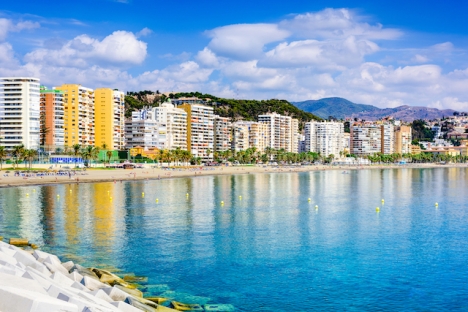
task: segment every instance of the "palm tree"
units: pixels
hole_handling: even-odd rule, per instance
[[[7,151],[6,151],[4,146],[0,146],[0,171],[2,170],[3,160],[7,155]]]
[[[22,144],[13,147],[13,151],[12,154],[15,159],[15,163],[17,165],[13,167],[16,167],[17,169],[19,160],[23,157],[24,151],[24,145]]]
[[[106,153],[105,153],[108,159],[108,163],[110,164],[110,161],[112,157],[112,153],[113,155],[112,151],[108,150],[110,151],[106,151]]]
[[[105,143],[104,142],[101,146],[102,150],[105,151],[106,151],[105,156],[107,155],[107,151],[108,145]],[[104,159],[104,164],[106,161],[106,159]],[[109,164],[110,162],[110,157],[109,159]]]
[[[75,157],[75,163],[76,165],[78,155],[80,155],[81,151],[81,145],[79,144],[74,144],[72,147],[72,152]]]
[[[32,164],[33,159],[37,156],[37,151],[33,149],[27,149],[25,150],[24,151],[24,157],[29,163],[29,170],[31,170]]]

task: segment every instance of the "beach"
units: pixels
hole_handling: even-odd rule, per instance
[[[353,170],[384,169],[439,168],[449,168],[454,167],[459,168],[468,167],[468,163],[456,164],[443,164],[426,163],[414,164],[401,165],[395,164],[355,165],[343,165],[339,166],[321,165],[299,166],[268,166],[262,165],[240,166],[215,166],[211,167],[205,166],[175,167],[157,167],[147,164],[140,169],[116,169],[90,168],[85,171],[64,170],[58,166],[49,171],[49,175],[37,176],[33,175],[28,177],[27,174],[20,176],[14,176],[14,170],[8,170],[9,174],[5,169],[0,172],[0,187],[11,187],[29,185],[80,183],[107,182],[116,182],[136,180],[145,180],[166,179],[184,177],[193,177],[211,175],[228,175],[243,174],[276,173],[301,172],[331,170],[340,170],[344,171]],[[50,165],[44,165],[40,166],[36,165],[34,168],[48,169]],[[28,170],[21,166],[18,171],[25,172]],[[61,171],[61,175],[56,174]]]

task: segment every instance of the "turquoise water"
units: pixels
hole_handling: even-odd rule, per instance
[[[126,272],[149,276],[149,291],[185,301],[233,304],[238,311],[317,311],[321,310],[376,311],[415,311],[468,310],[468,220],[467,205],[468,169],[441,168],[435,169],[364,170],[343,174],[339,171],[221,176],[205,176],[166,180],[25,187],[0,189],[0,235],[7,237],[26,237],[44,249],[90,266],[114,266]]]

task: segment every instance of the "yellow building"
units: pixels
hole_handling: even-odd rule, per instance
[[[65,114],[64,119],[64,144],[67,148],[77,144],[79,144],[84,146],[95,145],[94,128],[94,89],[86,88],[78,84],[64,84],[64,85],[56,87],[56,89],[63,91],[64,99],[63,101]]]
[[[410,126],[398,126],[393,129],[395,130],[394,137],[394,145],[395,143],[394,152],[397,153],[402,154],[406,154],[411,152],[411,146],[412,130]]]
[[[107,149],[112,150],[123,150],[125,143],[125,118],[124,114],[125,110],[124,105],[124,93],[120,91],[107,88],[99,88],[95,90],[95,145],[101,147],[105,144]]]

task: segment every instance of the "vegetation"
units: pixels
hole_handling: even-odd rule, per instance
[[[414,120],[411,125],[412,131],[412,140],[425,141],[432,141],[434,138],[434,133],[427,126],[427,125],[426,121],[422,120]]]
[[[7,155],[7,151],[6,151],[4,146],[0,146],[0,171],[2,170],[3,162],[3,161],[6,157]]]
[[[380,153],[375,154],[367,156],[371,163],[394,163],[401,160],[405,160],[411,163],[429,163],[450,162],[463,163],[468,162],[468,156],[464,156],[460,155],[455,156],[423,152],[419,154],[410,154],[412,153],[404,154],[398,154],[398,153],[387,155]]]
[[[190,92],[188,93],[179,93],[169,94],[169,98],[176,99],[183,97],[196,97],[203,100],[211,100],[206,104],[213,106],[215,114],[225,117],[229,117],[233,121],[243,120],[252,121],[256,120],[258,115],[273,112],[299,119],[301,130],[305,122],[312,120],[320,120],[322,119],[310,113],[305,112],[301,110],[285,100],[272,99],[268,100],[254,100],[232,99],[219,98],[209,94],[203,94],[199,92]],[[149,91],[141,91],[140,93],[128,92],[125,98],[126,108],[125,116],[130,118],[132,111],[141,109],[146,106],[151,107],[156,107],[167,99],[164,95],[155,94],[153,102],[149,102],[142,97],[148,95],[144,92],[151,92]]]

